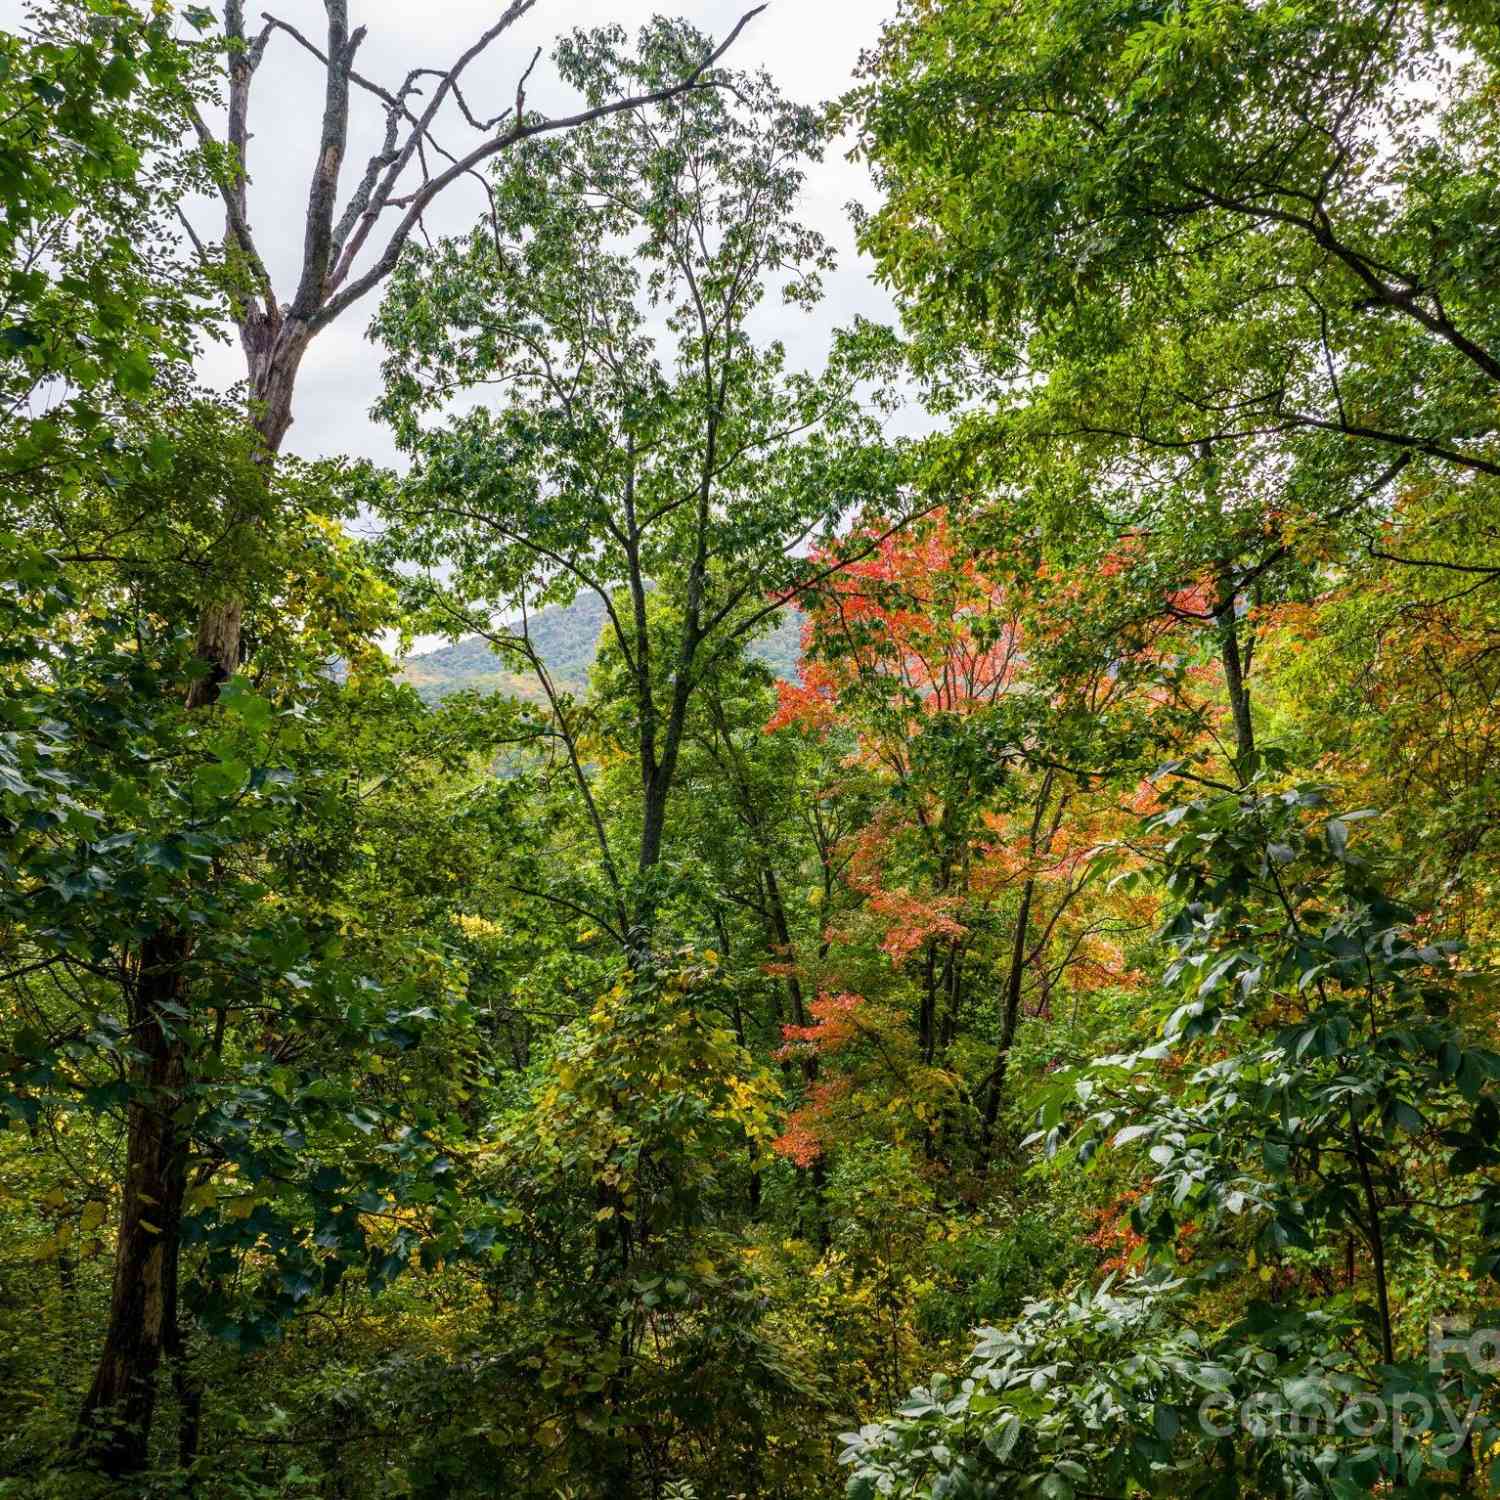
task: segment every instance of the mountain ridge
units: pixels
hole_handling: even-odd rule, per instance
[[[510,670],[484,637],[473,635],[401,661],[399,674],[427,703],[436,703],[454,693],[468,689],[506,693],[532,701],[543,697],[539,685],[529,670]],[[606,619],[603,601],[589,593],[566,605],[552,605],[529,617],[527,630],[542,660],[558,685],[575,693],[584,690]],[[747,654],[765,664],[779,679],[795,680],[800,650],[801,614],[793,608],[783,610],[773,629],[751,642]]]

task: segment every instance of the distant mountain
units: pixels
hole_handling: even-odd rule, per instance
[[[750,644],[748,656],[765,664],[779,680],[796,681],[801,652],[804,617],[800,610],[789,607],[781,612],[773,629]]]
[[[484,638],[472,636],[405,661],[400,674],[429,704],[464,689],[506,693],[533,700],[542,695],[533,675],[496,654]],[[530,636],[558,686],[577,692],[584,690],[605,621],[604,603],[595,595],[587,593],[566,606],[552,606],[530,617]],[[773,630],[752,643],[748,654],[767,665],[777,677],[787,680],[795,679],[800,650],[801,615],[790,609],[783,611]]]

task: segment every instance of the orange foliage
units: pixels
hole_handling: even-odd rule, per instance
[[[767,726],[771,731],[792,726],[820,735],[834,724],[839,694],[862,675],[882,677],[898,685],[925,712],[960,712],[976,704],[992,702],[1013,680],[1020,661],[1019,629],[1001,588],[982,574],[972,559],[959,555],[943,513],[937,512],[923,535],[897,535],[881,539],[867,556],[832,573],[817,593],[801,600],[808,616],[803,631],[803,653],[798,682],[778,684],[778,706]]]
[[[862,997],[849,993],[819,994],[809,1007],[814,1020],[812,1025],[800,1026],[786,1023],[782,1028],[784,1044],[775,1054],[778,1060],[787,1060],[799,1051],[813,1051],[823,1055],[837,1051],[857,1035],[859,1027],[855,1012],[863,1003]]]
[[[1085,1238],[1084,1242],[1106,1254],[1099,1269],[1105,1273],[1124,1270],[1128,1267],[1134,1255],[1145,1243],[1144,1238],[1135,1231],[1129,1221],[1130,1208],[1142,1197],[1143,1189],[1133,1189],[1125,1192],[1106,1207],[1096,1211],[1097,1228]]]
[[[849,1093],[849,1081],[840,1079],[812,1085],[804,1104],[788,1116],[786,1129],[772,1141],[772,1151],[801,1167],[808,1167],[825,1154],[829,1142],[827,1138],[828,1118],[835,1103]]]
[[[968,929],[949,913],[958,904],[955,897],[940,897],[924,900],[904,891],[875,893],[870,900],[869,909],[890,924],[880,946],[898,967],[913,954],[937,938],[956,941],[967,935]]]

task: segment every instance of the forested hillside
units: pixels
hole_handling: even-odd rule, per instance
[[[533,674],[521,663],[509,662],[487,639],[476,635],[405,658],[399,674],[429,703],[437,703],[452,693],[466,689],[507,692],[530,698],[538,692]],[[589,593],[568,606],[550,606],[524,623],[540,657],[555,679],[576,692],[585,688],[605,619],[603,602]]]
[[[766,18],[680,0],[687,17],[569,31],[548,0],[484,8],[472,46],[386,78],[362,48],[416,0],[251,18],[243,5],[38,0],[0,39],[0,1500],[1222,1500],[1495,1495],[1500,1484],[1500,11],[1489,0],[896,0],[859,72],[799,101],[743,50]],[[401,458],[298,456],[314,351],[343,338],[380,369],[376,419]],[[833,328],[835,262],[807,175],[850,148],[869,181],[850,228],[897,321],[850,317],[805,359],[774,331]],[[550,112],[521,23],[556,25]],[[208,382],[209,357],[244,359],[232,390]],[[386,644],[438,637],[448,646],[403,660]]]
[[[534,673],[506,669],[507,656],[482,636],[473,636],[403,658],[399,678],[412,685],[427,704],[435,704],[453,693],[469,689],[535,698],[541,695]],[[607,617],[603,602],[594,594],[583,594],[570,605],[545,607],[523,625],[552,678],[574,691],[584,690]],[[777,677],[790,679],[796,676],[802,626],[799,611],[789,608],[776,617],[770,632],[749,642],[746,655],[765,664]]]

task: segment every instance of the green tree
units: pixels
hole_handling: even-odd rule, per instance
[[[351,27],[345,0],[327,0],[326,51],[283,21],[269,19],[254,36],[247,32],[242,4],[226,4],[221,31],[206,7],[188,7],[184,16],[205,40],[187,45],[170,39],[165,11],[146,25],[132,8],[83,0],[44,14],[47,26],[82,45],[60,52],[44,36],[43,90],[31,89],[25,108],[6,117],[32,133],[58,125],[64,142],[76,126],[83,148],[68,165],[84,167],[74,180],[106,187],[106,194],[58,195],[51,206],[80,223],[87,215],[118,229],[107,193],[138,206],[150,199],[161,213],[178,208],[177,182],[146,176],[150,150],[188,133],[198,145],[195,179],[215,190],[226,212],[222,248],[213,251],[180,214],[199,266],[224,293],[246,357],[248,418],[268,461],[278,453],[290,425],[297,374],[312,338],[386,278],[427,205],[450,184],[499,151],[629,105],[629,99],[594,99],[577,115],[552,120],[524,110],[524,77],[513,107],[485,124],[474,119],[463,94],[461,75],[530,5],[512,4],[431,87],[419,113],[412,105],[418,72],[393,93],[371,83],[353,66],[365,29]],[[277,34],[284,33],[322,62],[324,89],[306,217],[303,259],[291,298],[278,298],[250,226],[248,183],[252,85]],[[139,1348],[147,1365],[165,1335],[156,1321],[171,1295],[150,1295],[139,1306],[130,1286],[165,1262],[148,1231],[123,1223],[118,1300],[105,1336],[106,1351],[84,1415],[126,1402],[126,1387],[150,1383],[139,1361],[115,1358],[112,1348]],[[231,569],[219,574],[196,602],[196,655],[204,666],[185,687],[193,706],[207,706],[247,656],[247,599]],[[129,320],[141,279],[96,281],[84,304],[103,310],[86,332],[114,361],[113,369],[138,393],[150,380],[140,344],[111,340],[111,324]],[[374,246],[371,233],[413,176],[445,106],[454,106],[481,139],[413,187],[388,236]],[[385,117],[384,139],[340,203],[352,95],[367,91],[378,99]],[[201,561],[209,571],[247,547],[278,545],[276,533],[259,524],[262,508],[246,496],[244,506]],[[712,67],[746,22],[747,15],[719,48],[706,48],[662,82],[660,96],[712,85]],[[220,58],[227,108],[226,137],[216,140],[202,116],[202,96],[180,86],[183,78],[206,84]],[[133,115],[96,126],[90,93],[120,99],[136,87],[135,52],[146,58],[144,81],[161,87],[139,99]],[[114,234],[104,242],[121,272],[130,272],[160,239],[136,217],[133,240]],[[141,1441],[109,1455],[114,1468],[137,1467],[145,1450]],[[154,1196],[171,1196],[181,1175],[170,1162]],[[145,1066],[175,1073],[182,1060],[163,1056]],[[54,62],[82,87],[49,80]],[[30,348],[36,333],[23,324],[12,338]],[[95,378],[84,360],[72,372],[77,384]],[[175,936],[180,962],[188,964],[188,938]],[[138,31],[151,40],[147,50],[129,40]],[[168,967],[164,947],[153,966]],[[170,1053],[168,1032],[154,1031]]]
[[[1181,7],[1157,13],[1113,2],[1005,7],[982,0],[905,7],[867,62],[867,81],[849,100],[884,200],[862,223],[862,240],[904,303],[919,363],[947,405],[964,409],[952,436],[959,461],[977,465],[984,484],[1025,494],[996,527],[997,536],[1043,534],[1046,557],[1076,571],[1091,554],[1150,590],[1133,605],[1138,621],[1171,605],[1217,646],[1238,756],[1256,748],[1249,682],[1258,608],[1309,597],[1319,566],[1371,547],[1474,579],[1492,576],[1482,547],[1454,560],[1442,537],[1456,510],[1485,512],[1498,469],[1493,449],[1497,332],[1485,286],[1493,254],[1493,33],[1474,7],[1367,4]],[[1401,547],[1380,532],[1395,510],[1400,481]]]
[[[817,117],[782,100],[766,78],[736,74],[730,86],[623,112],[509,156],[493,180],[494,215],[466,238],[406,257],[376,327],[390,351],[382,411],[417,465],[379,501],[387,556],[418,575],[403,586],[437,627],[480,634],[539,675],[597,837],[605,886],[595,911],[621,943],[653,923],[667,810],[694,694],[705,671],[821,571],[798,551],[858,506],[889,515],[899,503],[897,453],[884,444],[859,385],[888,353],[877,329],[846,338],[824,375],[789,370],[782,347],[756,345],[751,317],[769,291],[810,306],[830,257],[821,239],[794,218],[804,164],[821,149]],[[529,612],[592,591],[605,607],[607,635],[628,668],[641,806],[632,856],[616,848],[595,803],[577,706],[553,682],[525,630]],[[615,39],[580,40],[562,55],[568,79],[590,97],[618,85],[650,93],[703,44],[691,30],[663,23],[645,32],[638,58],[619,56]],[[503,386],[505,401],[424,425],[424,418],[484,384]],[[653,591],[670,603],[670,639],[653,640],[648,605]]]

